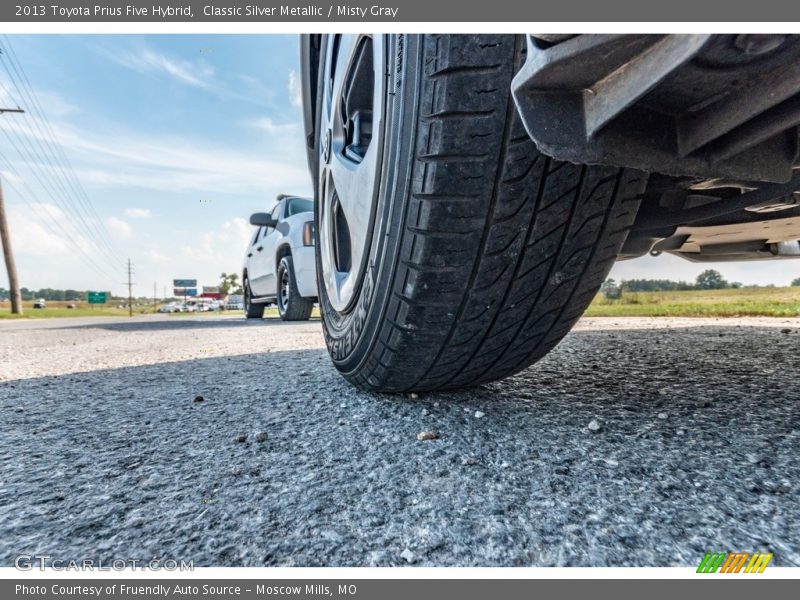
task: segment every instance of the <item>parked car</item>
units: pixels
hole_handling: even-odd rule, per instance
[[[223,306],[225,310],[244,310],[244,299],[243,295],[229,295]]]
[[[335,365],[354,385],[380,391],[426,391],[478,385],[517,373],[544,356],[565,336],[590,303],[616,260],[668,253],[696,262],[800,258],[800,177],[796,129],[800,112],[800,36],[780,34],[705,35],[425,35],[305,35],[301,44],[301,85],[307,153],[316,199],[315,223],[319,302],[326,344]]]
[[[180,305],[176,302],[171,302],[161,306],[158,310],[159,313],[169,313],[180,312]]]
[[[34,309],[45,309],[46,307],[46,302],[44,298],[39,298],[34,301],[33,306]]]
[[[281,320],[309,320],[317,294],[317,288],[314,244],[313,203],[311,199],[280,194],[272,211],[268,213],[256,213],[250,216],[250,223],[257,227],[248,245],[244,262],[243,274],[244,306],[247,318],[262,318],[266,304],[276,303]]]

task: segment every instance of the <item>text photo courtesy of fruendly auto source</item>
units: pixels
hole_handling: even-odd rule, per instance
[[[800,388],[796,383],[800,360],[800,36],[779,34],[385,35],[29,35],[0,35],[0,224],[5,266],[0,294],[0,566],[28,570],[77,564],[174,570],[236,566],[480,566],[691,567],[692,571],[754,574],[800,563]]]

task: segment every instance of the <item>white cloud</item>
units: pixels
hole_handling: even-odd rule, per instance
[[[41,262],[42,268],[26,272],[24,268],[19,269],[25,285],[33,281],[45,271],[53,270],[45,279],[60,278],[77,273],[84,275],[88,272],[97,277],[99,267],[107,272],[111,269],[107,261],[108,257],[96,244],[77,228],[73,220],[56,205],[42,202],[32,202],[28,204],[14,204],[8,208],[12,243],[15,254],[22,259],[22,264],[28,258]],[[48,281],[40,282],[34,286],[49,285]],[[58,268],[52,269],[56,263]]]
[[[20,184],[25,180],[10,171],[4,169],[0,169],[0,178],[4,181],[8,182],[12,184]]]
[[[123,212],[126,216],[131,218],[148,219],[152,217],[152,213],[149,209],[141,208],[128,208]]]
[[[298,107],[302,107],[302,95],[300,78],[296,71],[292,70],[289,74],[288,81],[288,90],[290,103],[294,106]]]
[[[144,252],[145,258],[151,262],[158,264],[162,264],[168,262],[169,258],[162,253],[155,249],[149,249]]]
[[[105,220],[112,233],[122,238],[129,238],[132,233],[132,227],[125,221],[112,216]]]
[[[283,189],[300,189],[310,184],[301,136],[288,136],[277,157],[273,158],[190,138],[145,136],[135,132],[108,129],[97,131],[53,123],[56,137],[68,154],[85,159],[75,164],[77,176],[82,183],[120,188],[129,187],[176,193],[199,193],[205,196],[224,194],[261,195],[273,189],[277,181]],[[39,132],[26,130],[12,120],[3,125],[29,137],[42,137]]]
[[[203,60],[189,61],[168,56],[147,48],[125,52],[105,52],[107,56],[115,62],[138,72],[164,74],[184,84],[204,89],[209,89],[213,87],[214,69]]]
[[[241,262],[243,249],[247,240],[254,230],[245,218],[238,217],[225,221],[217,230],[200,233],[191,245],[183,246],[182,251],[183,255],[191,258],[198,263],[238,266]]]
[[[295,122],[276,124],[271,117],[263,117],[246,122],[247,125],[263,131],[269,134],[289,134],[294,131],[299,130],[300,124]]]
[[[23,256],[27,255],[37,257],[58,256],[70,251],[71,243],[66,233],[58,234],[58,230],[52,226],[48,228],[45,223],[50,224],[58,222],[68,231],[69,223],[65,220],[63,212],[55,205],[43,203],[35,203],[29,206],[15,205],[13,209],[9,209],[9,216],[12,247],[17,255]],[[85,239],[70,231],[74,239],[79,240],[82,246],[90,246]]]

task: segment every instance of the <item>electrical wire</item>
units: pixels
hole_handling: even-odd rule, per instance
[[[14,138],[9,134],[9,130],[5,128],[0,128],[6,138],[14,149],[16,153],[22,160],[28,171],[39,184],[53,203],[63,212],[65,216],[70,216],[70,210],[60,198],[57,192],[52,189],[51,182],[42,177],[41,170],[31,163],[29,159],[29,145],[16,131],[12,129]],[[95,236],[90,229],[86,227],[84,222],[84,227],[80,228],[76,227],[84,237],[90,240],[93,245],[101,252],[99,256],[116,268],[117,260],[105,250],[99,246]],[[15,169],[15,175],[24,181],[26,179]],[[11,166],[10,161],[5,161]]]
[[[81,245],[63,225],[58,217],[51,212],[48,204],[41,202],[35,192],[1,151],[0,158],[5,164],[9,172],[21,181],[21,185],[27,190],[28,194],[24,193],[9,179],[4,180],[4,184],[13,190],[16,196],[24,202],[32,212],[39,213],[41,209],[49,214],[40,219],[43,226],[55,237],[65,237],[73,247],[83,254],[88,264],[104,277],[112,280],[116,277],[111,275],[85,251]],[[60,234],[53,229],[52,222],[61,230]],[[28,195],[34,200],[35,204],[28,200]]]
[[[34,89],[10,41],[8,35],[4,35],[4,46],[8,50],[11,66],[19,76],[25,87],[32,102],[33,113],[37,113],[49,135],[48,141],[55,152],[55,156],[60,163],[62,172],[66,172],[68,181],[86,210],[99,222],[101,232],[111,250],[115,250],[113,239],[97,213],[94,206],[89,198],[61,144],[57,143],[55,133],[48,118],[41,105]]]
[[[67,159],[50,126],[29,82],[27,91],[22,81],[27,78],[22,71],[20,63],[15,64],[12,57],[13,50],[6,39],[5,48],[9,51],[0,55],[8,60],[2,60],[3,67],[23,101],[31,106],[31,119],[19,119],[27,132],[27,136],[20,136],[14,127],[10,128],[17,140],[17,146],[3,127],[4,132],[20,154],[33,175],[63,212],[76,220],[85,236],[90,239],[97,248],[112,265],[116,265],[119,256],[111,237],[93,207],[85,192],[81,187],[73,168],[65,163]],[[33,138],[35,145],[29,141],[26,137]],[[36,127],[38,134],[31,125],[31,121]],[[41,163],[37,170],[37,162]],[[43,141],[50,147],[46,148]]]

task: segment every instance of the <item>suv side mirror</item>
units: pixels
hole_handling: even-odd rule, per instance
[[[250,216],[250,224],[256,226],[272,227],[273,229],[277,224],[277,220],[273,219],[270,213],[255,213]]]

